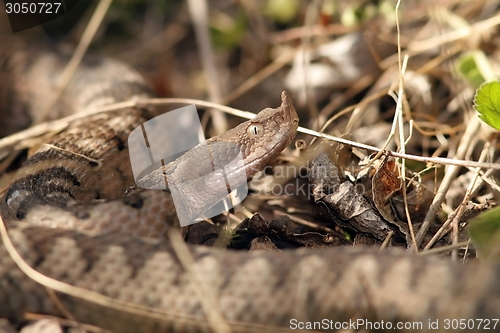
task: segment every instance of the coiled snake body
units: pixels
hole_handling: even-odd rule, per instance
[[[15,264],[4,245],[0,245],[0,316],[19,321],[24,312],[64,315],[62,307],[76,320],[108,328],[116,332],[207,332],[215,328],[202,298],[209,297],[215,313],[219,313],[232,332],[285,331],[297,323],[327,320],[347,322],[359,319],[389,322],[420,321],[426,330],[429,321],[451,319],[500,319],[500,267],[484,265],[461,266],[435,258],[409,255],[399,251],[380,252],[361,248],[331,248],[273,252],[238,252],[198,246],[189,246],[192,262],[187,269],[168,240],[145,238],[163,234],[176,215],[169,192],[160,190],[137,190],[118,199],[116,193],[125,193],[133,178],[128,164],[127,135],[154,114],[149,108],[128,108],[123,110],[102,113],[74,121],[24,164],[2,200],[1,212],[14,247],[29,265],[44,275],[88,291],[88,295],[101,296],[96,302],[74,294],[56,293],[62,308],[44,287],[28,278]],[[112,60],[87,58],[76,73],[59,102],[55,113],[59,116],[126,99],[152,96],[142,78],[131,69]],[[36,90],[42,86],[50,90],[60,73],[60,57],[48,51],[34,57],[29,51],[2,53],[4,65],[0,96],[12,114],[24,116],[25,110],[43,109],[45,96]],[[246,172],[250,176],[276,156],[294,138],[298,119],[289,98],[284,94],[281,106],[273,112],[264,110],[260,116],[213,140],[231,140],[241,146],[246,158],[257,152],[259,162]],[[246,129],[256,122],[265,134],[252,139]],[[200,295],[195,276],[201,276],[211,295]]]

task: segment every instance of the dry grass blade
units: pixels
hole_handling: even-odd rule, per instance
[[[111,331],[100,328],[92,325],[79,323],[73,320],[68,320],[57,317],[32,313],[26,313],[24,317],[27,320],[32,321],[36,321],[44,319],[53,320],[57,322],[62,326],[65,326],[77,329],[80,329],[76,332],[99,333],[112,333]]]
[[[424,250],[429,250],[435,243],[440,237],[442,237],[445,231],[449,226],[450,224],[454,224],[458,225],[458,221],[464,212],[466,205],[471,199],[476,183],[479,178],[480,169],[477,168],[473,171],[474,175],[472,181],[470,182],[462,201],[452,214],[448,218],[439,229],[428,243],[425,245]],[[487,148],[489,146],[487,143],[483,149],[480,159],[480,162],[486,158]]]
[[[208,13],[208,6],[206,0],[188,0],[188,6],[189,10],[195,30],[197,39],[199,56],[206,74],[206,80],[210,101],[215,102],[220,102],[222,96],[217,72],[212,44],[209,32]],[[211,115],[213,118],[214,127],[218,133],[224,133],[228,128],[227,121],[223,114],[215,110],[211,110]]]
[[[168,236],[180,262],[183,267],[190,275],[194,282],[195,289],[201,304],[204,312],[208,318],[209,325],[214,333],[231,333],[231,328],[226,322],[217,305],[217,299],[213,289],[208,284],[205,279],[201,276],[193,269],[194,265],[194,260],[190,252],[188,247],[184,242],[179,230],[171,228],[168,233]]]
[[[179,325],[192,325],[200,328],[205,327],[205,323],[195,317],[174,315],[165,310],[137,305],[112,298],[90,290],[74,286],[69,284],[49,277],[42,274],[31,267],[21,256],[13,244],[9,235],[5,223],[0,216],[0,234],[3,244],[7,250],[9,255],[23,273],[33,280],[47,288],[108,308],[122,312],[136,315],[147,318],[151,318],[160,321],[165,321],[174,322]],[[293,332],[291,329],[262,325],[254,323],[231,323],[238,331],[253,332],[271,331],[276,332]],[[183,261],[186,260],[183,264],[184,268],[190,270],[189,256],[184,253],[182,246],[186,246],[183,242],[181,237],[181,248],[176,248],[176,252],[180,254],[179,259]],[[225,320],[222,320],[214,323],[213,332],[232,332]],[[209,302],[209,300],[200,299],[200,302]],[[209,315],[214,315],[214,311],[209,311]],[[174,235],[174,242],[176,242]],[[205,296],[209,294],[204,293]]]
[[[439,209],[452,182],[456,177],[459,170],[459,165],[449,165],[446,170],[445,175],[438,189],[431,206],[428,211],[421,226],[416,235],[416,246],[420,246],[426,233],[431,223],[434,219]],[[480,120],[476,117],[472,117],[460,142],[455,158],[459,159],[463,159],[473,139],[477,134],[480,124]]]
[[[58,87],[47,106],[44,110],[38,114],[34,120],[35,125],[46,119],[48,114],[52,109],[61,96],[64,90],[68,84],[83,58],[95,34],[110,6],[113,0],[101,0],[99,3],[89,23],[86,28],[80,41],[71,59],[64,70],[58,83]]]
[[[470,243],[469,241],[465,242],[457,243],[451,245],[439,247],[419,252],[419,255],[430,255],[457,249],[465,247],[469,247]]]
[[[227,104],[235,100],[241,96],[249,92],[253,88],[255,87],[265,79],[275,73],[289,63],[301,48],[296,48],[296,49],[285,52],[276,59],[273,62],[262,69],[249,78],[242,84],[225,96],[222,100],[222,104]]]
[[[311,229],[314,230],[331,234],[336,236],[344,242],[344,243],[352,245],[352,241],[346,239],[345,235],[337,231],[332,229],[304,219],[293,215],[289,215],[290,220],[291,220],[301,225],[306,226]],[[283,215],[283,211],[276,210],[273,212],[279,215]]]
[[[44,275],[35,270],[26,263],[14,246],[9,236],[3,219],[0,216],[0,232],[3,243],[12,259],[25,275],[40,284],[46,287],[54,290],[63,293],[94,303],[107,307],[117,309],[121,311],[138,314],[146,316],[151,315],[157,317],[158,310],[141,307],[114,299],[92,291],[74,286],[51,278]]]
[[[479,34],[482,32],[487,31],[500,24],[500,15],[496,15],[486,20],[476,23],[472,25],[448,32],[448,33],[439,35],[426,40],[418,41],[411,42],[408,46],[408,50],[415,52],[423,52],[433,48],[465,38],[475,34]]]

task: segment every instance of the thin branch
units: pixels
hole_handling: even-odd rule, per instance
[[[150,99],[141,99],[113,104],[73,115],[53,121],[47,122],[37,125],[4,138],[0,139],[0,150],[13,145],[22,146],[19,142],[26,138],[41,135],[49,131],[60,130],[67,126],[70,122],[94,114],[122,109],[124,108],[151,105],[190,104],[194,104],[211,108],[215,108],[232,115],[246,119],[253,119],[256,115],[255,113],[243,111],[215,103],[195,99],[177,98],[154,98]],[[438,157],[426,157],[389,151],[384,152],[390,156],[429,163],[462,167],[478,167],[484,169],[491,169],[500,170],[500,163],[490,163]],[[302,127],[298,127],[298,132],[363,149],[372,152],[378,152],[382,150],[376,147],[364,144],[322,133]],[[474,117],[478,120],[480,118]]]

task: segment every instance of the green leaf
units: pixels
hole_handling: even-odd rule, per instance
[[[480,214],[476,218],[472,220],[468,228],[468,232],[481,258],[486,259],[500,259],[500,207],[496,207]]]
[[[474,100],[474,108],[479,114],[480,112],[479,118],[486,123],[495,129],[500,130],[500,82],[494,81],[492,82],[486,83],[480,86],[475,95]]]
[[[469,83],[473,87],[477,89],[482,83],[497,80],[497,78],[494,74],[494,71],[484,51],[477,49],[466,52],[460,56],[455,63],[456,68],[459,75]]]
[[[246,18],[243,13],[239,13],[234,17],[219,16],[213,23],[210,28],[211,37],[214,45],[216,49],[231,50],[240,46],[247,28],[247,22]]]
[[[472,87],[477,88],[486,81],[481,72],[475,58],[475,55],[472,51],[463,55],[457,59],[456,65],[458,72]]]
[[[265,6],[265,14],[277,22],[282,23],[289,23],[297,17],[299,13],[299,4],[298,0],[268,0]]]

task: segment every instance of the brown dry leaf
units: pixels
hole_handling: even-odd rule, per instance
[[[396,163],[394,160],[390,160],[386,157],[376,172],[372,179],[372,189],[373,201],[376,207],[385,220],[396,224],[397,219],[391,207],[390,201],[394,194],[400,190],[402,185]]]
[[[333,220],[342,227],[371,235],[379,240],[384,240],[392,229],[383,219],[364,196],[362,192],[350,181],[341,179],[337,176],[332,178],[338,168],[329,157],[326,153],[322,153],[311,162],[309,177],[312,187],[315,202],[324,204],[323,206]]]

